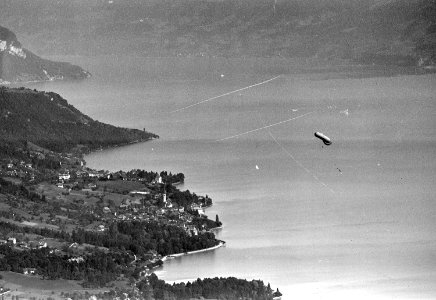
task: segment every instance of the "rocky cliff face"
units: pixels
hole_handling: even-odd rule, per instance
[[[64,62],[55,62],[41,58],[26,49],[22,47],[21,43],[17,40],[16,35],[8,29],[0,26],[0,83],[22,82],[33,81],[57,80],[68,79],[81,79],[89,77],[90,73],[77,66]]]

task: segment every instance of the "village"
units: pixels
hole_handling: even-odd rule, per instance
[[[18,251],[46,249],[52,254],[69,257],[67,261],[79,263],[96,248],[109,253],[109,248],[83,242],[71,241],[54,237],[53,233],[44,236],[41,231],[60,232],[78,236],[77,232],[88,232],[96,234],[109,234],[115,224],[122,222],[135,222],[152,223],[162,227],[173,226],[183,230],[187,236],[193,237],[205,234],[221,226],[218,215],[214,221],[207,218],[204,209],[212,204],[212,199],[207,196],[198,196],[194,193],[180,191],[176,186],[183,185],[185,175],[168,173],[164,171],[159,173],[140,170],[110,172],[102,170],[96,170],[86,167],[83,158],[75,153],[60,154],[42,149],[38,149],[31,145],[27,151],[23,151],[22,159],[1,160],[0,176],[3,189],[0,194],[0,222],[9,225],[0,230],[0,246],[5,244]],[[133,259],[129,268],[139,270],[141,276],[154,268],[160,266],[167,257],[152,249],[138,257],[131,252]],[[23,268],[22,273],[31,276],[38,276],[37,268]]]

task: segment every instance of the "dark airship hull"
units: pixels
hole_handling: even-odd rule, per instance
[[[332,144],[331,140],[329,139],[331,138],[329,138],[323,134],[319,132],[315,132],[314,136],[322,140],[325,145],[327,145],[327,146]]]

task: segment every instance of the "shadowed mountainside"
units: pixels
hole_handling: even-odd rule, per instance
[[[286,0],[183,0],[161,1],[154,0],[142,1],[138,0],[114,1],[95,0],[91,1],[73,1],[62,0],[55,3],[39,0],[30,2],[21,0],[5,0],[0,16],[3,23],[13,27],[39,53],[58,55],[139,54],[147,56],[171,56],[284,57],[304,59],[313,58],[321,61],[337,59],[373,64],[426,66],[434,65],[436,40],[436,2],[431,0]],[[21,19],[16,23],[17,16],[30,16]]]

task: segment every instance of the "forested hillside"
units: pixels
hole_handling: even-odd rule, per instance
[[[40,53],[59,55],[137,54],[147,56],[176,56],[281,57],[305,59],[310,58],[321,61],[339,59],[371,64],[410,65],[434,65],[436,44],[436,2],[432,0],[245,0],[188,0],[166,1],[148,0],[102,1],[43,1],[5,0],[0,15],[4,24],[10,26],[30,45]],[[16,16],[25,15],[29,17],[16,22]]]
[[[66,151],[78,145],[83,145],[91,149],[129,143],[158,137],[157,135],[144,131],[116,127],[96,121],[77,110],[58,94],[21,88],[12,88],[0,87],[0,140],[4,143],[19,143],[23,141],[29,141],[53,151]]]

